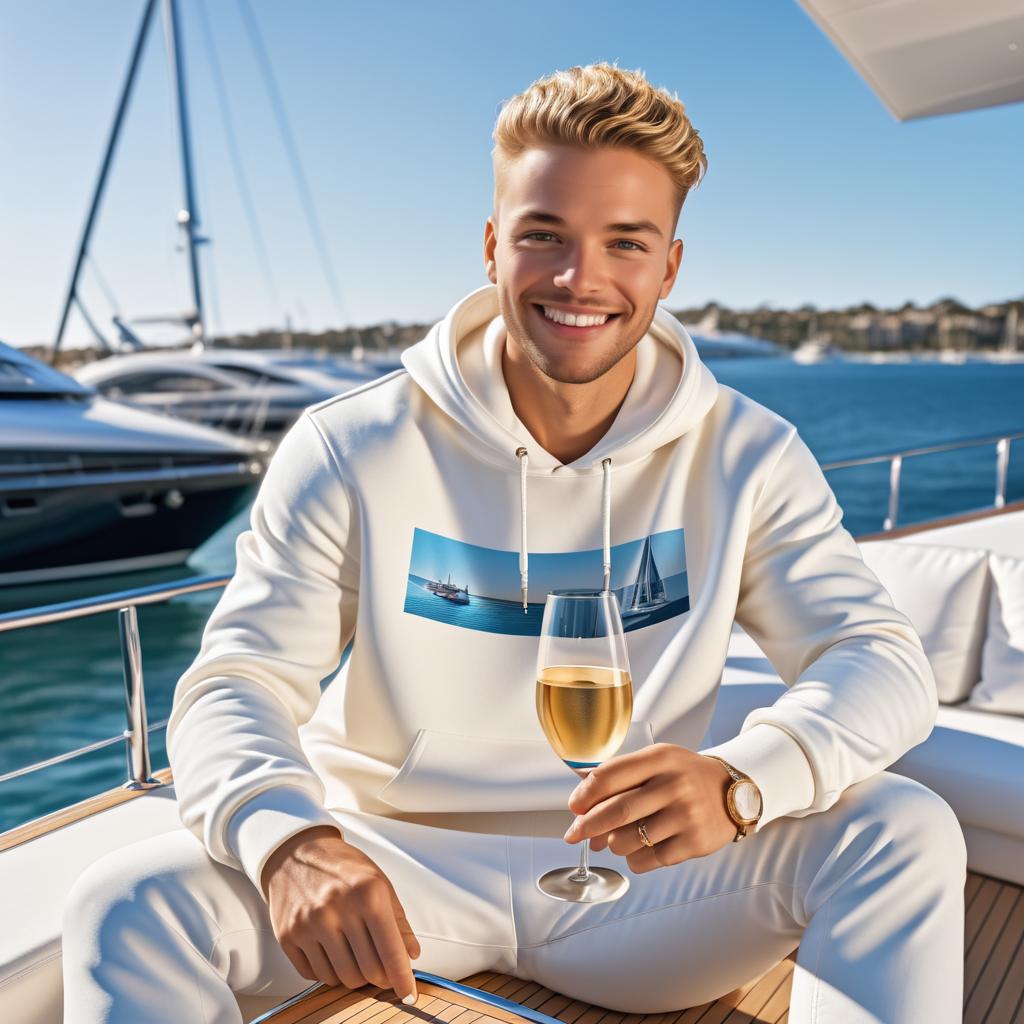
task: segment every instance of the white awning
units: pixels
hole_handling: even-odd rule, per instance
[[[898,119],[902,120],[1024,101],[1024,0],[797,0]]]

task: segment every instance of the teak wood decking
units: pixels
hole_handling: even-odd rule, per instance
[[[1024,1024],[1024,891],[1021,887],[969,872],[965,893],[965,1024]],[[789,957],[761,977],[712,1003],[667,1013],[645,1015],[614,1012],[560,995],[531,981],[494,973],[481,973],[461,980],[464,984],[495,993],[570,1024],[780,1024],[787,1021],[793,962]],[[365,986],[354,991],[343,987],[318,990],[300,1002],[259,1020],[272,1024],[413,1024],[436,1020],[448,1024],[523,1024],[523,1018],[424,982],[418,982],[418,1002],[409,1008],[398,1003],[392,991]]]

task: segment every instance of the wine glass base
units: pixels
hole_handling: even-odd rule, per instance
[[[571,867],[554,869],[546,873],[535,881],[540,892],[552,898],[567,902],[590,903],[598,903],[610,901],[620,898],[629,889],[629,879],[611,868],[590,866],[589,871],[590,877],[585,881],[576,881],[571,878],[578,873],[578,867]]]

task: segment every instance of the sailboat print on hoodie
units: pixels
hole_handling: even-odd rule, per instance
[[[464,628],[499,634],[539,637],[546,593],[554,588],[602,588],[602,550],[529,554],[531,589],[539,599],[528,603],[525,613],[520,600],[517,552],[497,550],[467,543],[417,528],[414,534],[404,609],[407,613]],[[690,609],[683,529],[674,529],[613,546],[611,589],[618,597],[625,632],[684,614]]]

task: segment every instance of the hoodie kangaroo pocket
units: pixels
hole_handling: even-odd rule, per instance
[[[477,812],[562,810],[578,779],[544,741],[487,737],[419,729],[403,764],[378,794],[379,799],[400,810],[416,812],[442,812],[469,811]],[[650,721],[633,721],[618,753],[627,753],[654,743]]]

